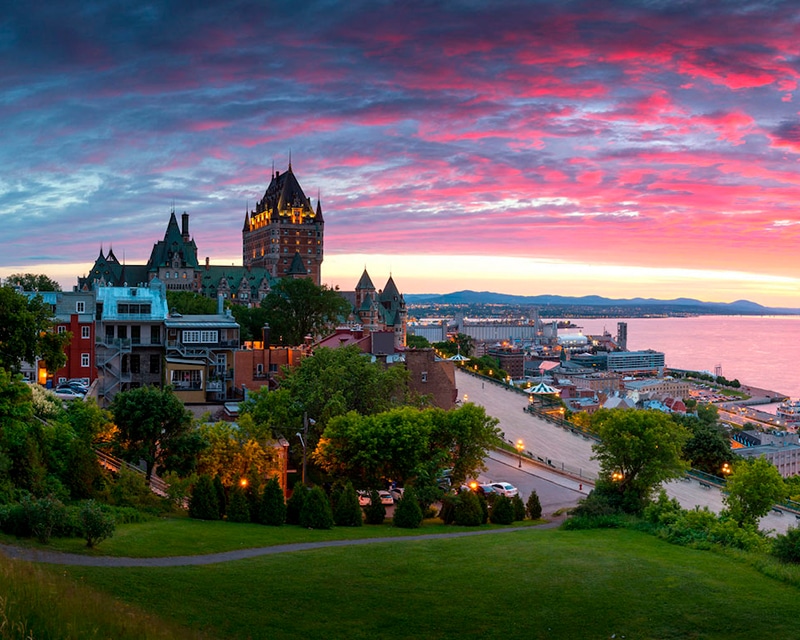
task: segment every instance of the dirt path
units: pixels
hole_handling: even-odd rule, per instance
[[[138,558],[102,556],[86,556],[0,544],[0,552],[10,559],[50,564],[98,567],[165,567],[205,565],[276,554],[332,547],[340,547],[384,543],[397,543],[428,540],[449,539],[529,530],[533,527],[510,527],[508,528],[437,534],[425,534],[414,536],[394,538],[374,538],[350,540],[325,541],[305,543],[289,544],[224,552],[197,556],[182,556],[151,558]],[[547,529],[559,527],[565,516],[559,516],[550,521],[534,528]]]

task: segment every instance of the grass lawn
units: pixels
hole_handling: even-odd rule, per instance
[[[795,607],[800,591],[727,556],[670,545],[647,534],[626,530],[565,531],[532,529],[504,534],[430,541],[389,540],[379,544],[305,551],[206,566],[157,569],[60,567],[51,569],[163,618],[202,631],[212,638],[253,639],[497,638],[632,639],[799,638]]]
[[[308,530],[296,526],[268,527],[264,525],[193,520],[186,517],[156,518],[143,523],[119,525],[113,536],[92,549],[87,548],[85,540],[76,538],[54,538],[46,545],[40,545],[33,539],[21,539],[0,534],[0,542],[82,555],[128,557],[158,557],[196,555],[285,544],[369,538],[400,537],[468,531],[476,531],[474,527],[444,526],[439,519],[426,520],[420,529],[404,529],[392,527],[392,520],[386,520],[384,525],[365,525],[361,527],[336,527],[330,530]],[[515,522],[514,526],[535,526],[543,521]],[[497,525],[483,525],[480,530],[509,528]]]

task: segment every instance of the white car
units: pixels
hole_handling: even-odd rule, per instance
[[[54,392],[57,398],[64,400],[83,399],[85,395],[78,391],[68,387],[59,387]]]
[[[394,505],[394,499],[390,492],[382,490],[377,492],[380,498],[381,504],[386,505]]]
[[[505,482],[497,482],[490,485],[495,492],[501,495],[503,495],[509,498],[516,496],[519,492],[518,489],[509,483]]]

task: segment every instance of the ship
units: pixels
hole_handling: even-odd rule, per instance
[[[800,400],[789,400],[787,399],[780,404],[776,409],[776,417],[781,421],[791,430],[796,430],[799,425],[800,427]]]

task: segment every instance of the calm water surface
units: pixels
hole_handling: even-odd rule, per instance
[[[714,372],[716,366],[721,366],[721,375],[756,387],[773,390],[800,399],[800,316],[699,316],[687,318],[643,318],[577,319],[572,322],[581,327],[584,334],[601,334],[605,328],[613,335],[617,335],[617,322],[628,322],[628,350],[652,349],[664,352],[667,367]]]

